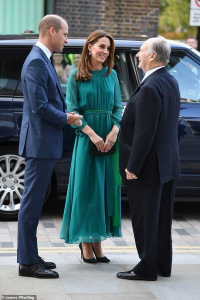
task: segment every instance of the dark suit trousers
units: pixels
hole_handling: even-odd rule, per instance
[[[164,184],[134,184],[133,180],[126,180],[126,187],[129,203],[131,214],[133,230],[135,238],[137,251],[141,260],[134,268],[133,270],[136,274],[146,278],[157,278],[158,273],[165,276],[169,276],[171,273],[172,259],[172,251],[171,228],[173,213],[173,209],[175,189],[175,181],[170,181]]]
[[[18,217],[18,239],[17,262],[19,263],[28,265],[40,262],[39,261],[37,243],[37,228],[41,213],[44,199],[52,174],[55,164],[56,159],[47,159],[27,158],[26,160],[23,197],[22,195],[20,210]]]

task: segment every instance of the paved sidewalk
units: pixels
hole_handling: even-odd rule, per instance
[[[181,206],[178,206],[178,211],[175,210],[174,215],[172,226],[172,232],[173,246],[175,251],[181,247],[187,248],[189,252],[191,249],[195,250],[195,247],[200,248],[200,211],[196,210],[196,206],[189,205],[185,206],[184,204],[182,209]],[[53,212],[49,213],[46,209],[42,214],[42,216],[38,228],[38,247],[74,247],[74,245],[69,245],[64,243],[59,237],[61,227],[62,219],[62,213],[63,209],[61,209],[57,212]],[[123,205],[126,209],[123,209],[122,220],[122,226],[123,238],[108,239],[102,243],[105,246],[113,247],[120,246],[130,246],[134,247],[135,245],[130,218],[128,206],[128,203],[124,203]],[[0,221],[0,256],[8,249],[15,252],[14,250],[17,246],[17,222],[10,221],[6,222]],[[200,208],[198,205],[197,208]]]
[[[172,277],[168,278],[158,277],[158,281],[154,282],[142,281],[133,281],[123,280],[116,278],[116,273],[122,270],[129,270],[139,261],[136,251],[128,209],[124,209],[122,221],[123,238],[109,239],[103,242],[103,249],[105,254],[111,259],[111,263],[105,264],[90,265],[83,262],[80,258],[80,253],[78,245],[68,245],[59,239],[60,228],[62,219],[61,214],[62,211],[49,213],[44,211],[41,218],[38,230],[39,249],[40,255],[49,261],[53,261],[58,265],[56,270],[60,273],[60,278],[51,280],[47,279],[39,279],[23,277],[18,276],[18,267],[16,263],[17,229],[17,222],[0,222],[0,295],[37,295],[37,300],[62,300],[66,299],[79,300],[117,300],[142,299],[149,300],[153,299],[164,300],[200,300],[200,212],[195,209],[191,206],[184,207],[174,212],[173,229],[173,249],[174,249]]]
[[[45,258],[56,262],[58,271],[60,275],[60,279],[41,279],[22,277],[18,277],[16,262],[16,257],[4,257],[5,261],[1,260],[0,271],[0,295],[37,295],[37,300],[63,300],[65,299],[80,300],[84,299],[89,300],[122,300],[143,299],[148,300],[152,299],[165,300],[199,300],[200,290],[200,252],[196,257],[191,260],[189,255],[185,255],[179,259],[179,254],[174,255],[175,261],[173,267],[173,272],[171,278],[166,278],[158,277],[157,282],[123,280],[116,278],[116,273],[122,270],[130,270],[138,261],[137,255],[125,255],[121,254],[115,255],[108,255],[112,263],[106,264],[88,265],[79,260],[80,255],[62,254],[45,254]]]

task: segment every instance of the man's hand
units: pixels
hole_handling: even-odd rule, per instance
[[[130,172],[126,169],[125,169],[127,181],[128,180],[138,179],[138,177],[134,174]]]
[[[125,111],[126,107],[126,106],[124,104],[122,114],[122,117]]]
[[[75,113],[76,112],[70,112],[72,113],[67,113],[67,124],[72,125],[81,126],[82,124],[81,118],[82,120],[83,116]]]

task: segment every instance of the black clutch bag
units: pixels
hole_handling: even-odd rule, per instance
[[[98,150],[95,144],[90,141],[90,155],[94,157],[95,156],[101,156],[114,154],[116,151],[116,142],[112,147],[108,152],[104,152],[98,151]]]

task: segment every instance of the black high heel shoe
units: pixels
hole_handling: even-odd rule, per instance
[[[87,259],[84,257],[82,245],[80,242],[79,247],[81,251],[81,260],[82,258],[84,262],[93,264],[98,263],[97,259],[93,258]]]
[[[93,245],[92,243],[92,248],[97,261],[101,263],[107,263],[111,261],[105,256],[103,257],[97,257],[97,256],[94,249]]]

